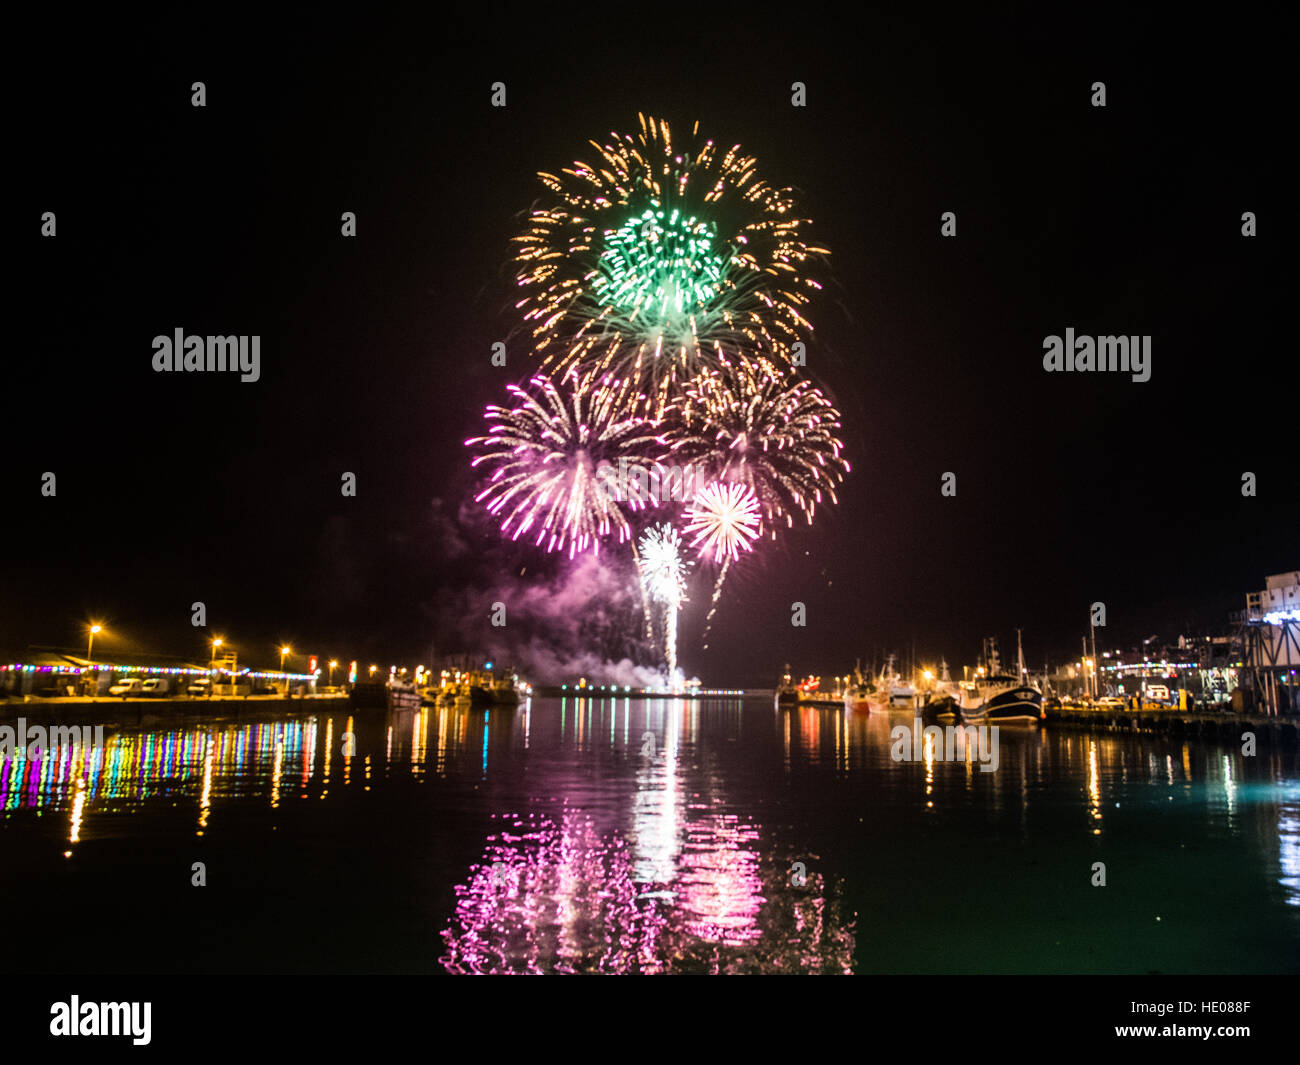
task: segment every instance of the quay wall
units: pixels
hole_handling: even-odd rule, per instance
[[[1295,747],[1300,737],[1300,717],[1229,713],[1186,713],[1169,710],[1137,711],[1129,709],[1095,710],[1062,708],[1045,710],[1045,719],[1048,724],[1111,733],[1156,733],[1178,738],[1195,738],[1241,744],[1243,732],[1253,732],[1260,745]]]
[[[0,724],[13,725],[19,717],[24,717],[30,727],[78,721],[110,725],[152,725],[171,720],[187,718],[252,716],[269,712],[315,713],[348,708],[351,704],[348,694],[287,697],[280,696],[161,698],[40,698],[36,697],[0,699]]]

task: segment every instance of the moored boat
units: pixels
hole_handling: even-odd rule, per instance
[[[872,702],[874,697],[878,708],[880,704],[879,696],[875,685],[866,679],[861,672],[859,664],[855,664],[852,682],[846,686],[843,698],[845,709],[850,712],[868,714],[872,711]]]
[[[775,705],[778,709],[783,707],[787,708],[796,706],[798,702],[798,687],[793,683],[789,665],[787,662],[781,681],[775,692]]]
[[[421,699],[420,693],[416,685],[411,681],[399,679],[395,676],[389,679],[386,690],[388,710],[419,710]]]
[[[994,638],[986,640],[987,675],[961,687],[958,703],[963,721],[968,724],[1037,724],[1043,717],[1043,696],[1041,691],[1027,679],[1018,629],[1018,676],[1002,673]]]
[[[924,723],[933,723],[955,721],[960,717],[960,709],[957,697],[950,693],[932,693],[918,711],[919,715]]]
[[[842,701],[842,696],[838,689],[838,680],[834,691],[825,691],[821,689],[821,679],[817,676],[809,675],[798,687],[797,701],[799,706],[812,705],[839,705]]]

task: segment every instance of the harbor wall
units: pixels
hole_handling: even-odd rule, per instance
[[[1045,710],[1045,720],[1049,725],[1071,727],[1100,732],[1147,733],[1163,734],[1178,738],[1195,738],[1240,744],[1244,733],[1253,732],[1259,745],[1295,747],[1300,737],[1300,718],[1233,713],[1187,713],[1169,710],[1141,711],[1119,709],[1111,710],[1089,710],[1062,708]]]
[[[287,711],[314,713],[349,708],[352,702],[346,694],[286,698],[282,696],[162,698],[67,698],[12,698],[0,700],[0,724],[11,724],[22,716],[31,725],[70,722],[89,722],[120,725],[149,725],[178,718],[235,717]]]

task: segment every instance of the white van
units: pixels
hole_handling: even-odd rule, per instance
[[[158,696],[169,694],[170,690],[170,680],[166,678],[151,678],[144,681],[141,690],[141,694],[148,696]]]
[[[109,695],[125,697],[129,695],[138,695],[142,693],[143,683],[141,679],[137,678],[124,678],[111,686],[108,690]]]

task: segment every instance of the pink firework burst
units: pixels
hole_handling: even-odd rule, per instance
[[[701,557],[711,552],[715,563],[734,560],[743,551],[749,551],[760,530],[760,504],[752,488],[747,485],[735,482],[727,483],[714,481],[699,491],[685,512],[687,534],[695,533],[691,546],[698,549]]]

